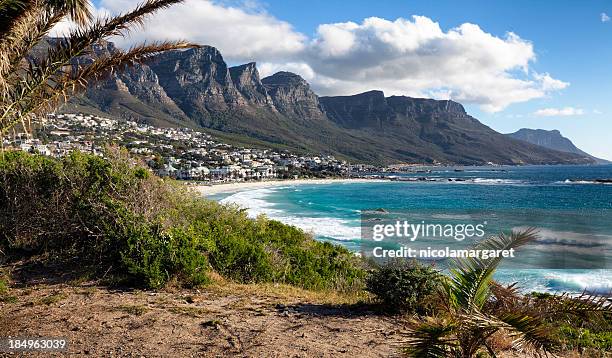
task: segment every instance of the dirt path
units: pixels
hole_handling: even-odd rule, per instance
[[[16,297],[16,302],[0,304],[0,337],[15,336],[32,336],[65,337],[69,343],[67,355],[157,357],[187,357],[192,356],[221,357],[233,356],[246,357],[396,357],[404,328],[397,319],[375,314],[362,308],[315,303],[306,295],[270,292],[262,293],[248,285],[220,286],[199,291],[153,292],[131,291],[113,291],[103,287],[60,284],[40,284],[32,287],[13,288],[10,293]]]

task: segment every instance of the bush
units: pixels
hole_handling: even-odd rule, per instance
[[[369,273],[366,279],[366,290],[375,295],[384,305],[388,309],[395,312],[400,311],[407,311],[420,313],[424,313],[428,308],[427,298],[436,291],[441,282],[439,272],[432,267],[423,265],[416,261],[394,260],[377,267]]]
[[[563,324],[558,330],[557,337],[565,349],[569,350],[576,349],[586,349],[590,348],[608,351],[612,350],[612,331],[606,330],[599,332],[594,332],[585,328],[578,328]]]
[[[285,283],[311,289],[332,289],[349,290],[361,287],[364,275],[360,260],[345,248],[327,243],[318,242],[301,230],[264,217],[253,220],[248,218],[244,210],[233,206],[225,206],[197,201],[190,204],[187,211],[194,214],[191,220],[199,225],[198,230],[210,240],[209,258],[212,267],[222,275],[242,283],[271,282]]]
[[[202,251],[204,247],[200,245],[198,234],[174,228],[168,232],[160,232],[160,226],[150,226],[142,225],[140,229],[128,237],[126,247],[121,253],[121,262],[132,276],[132,282],[144,282],[147,287],[154,288],[162,287],[170,278],[177,278],[179,282],[186,286],[197,286],[208,282],[206,272],[209,265]]]
[[[173,278],[187,287],[207,283],[206,271],[212,268],[227,278],[240,282],[278,282],[316,289],[351,289],[360,287],[364,274],[359,261],[352,253],[341,247],[318,242],[301,230],[266,218],[249,219],[243,209],[203,199],[176,182],[156,177],[121,150],[111,149],[106,153],[107,159],[79,153],[58,160],[20,152],[5,153],[0,160],[0,250],[18,258],[43,254],[89,269],[93,268],[127,280],[130,284],[158,288]]]

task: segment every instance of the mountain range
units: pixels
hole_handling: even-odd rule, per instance
[[[530,129],[526,128],[523,128],[515,132],[507,134],[507,136],[551,149],[564,152],[573,153],[593,159],[597,164],[609,164],[610,161],[595,157],[581,150],[574,145],[571,140],[565,137],[557,130]]]
[[[108,115],[165,126],[184,126],[203,129],[234,144],[248,144],[305,153],[330,154],[353,161],[376,164],[409,163],[484,164],[569,164],[592,163],[593,159],[584,153],[571,153],[547,148],[498,133],[466,113],[462,104],[449,100],[439,100],[394,96],[388,97],[376,90],[349,96],[320,97],[312,91],[309,84],[300,76],[289,72],[279,72],[261,79],[255,63],[229,67],[216,47],[204,46],[196,49],[167,52],[144,64],[137,64],[124,71],[115,72],[106,80],[90,85],[84,94],[70,101],[62,110]],[[95,46],[92,55],[83,57],[79,61],[92,61],[93,57],[112,53],[117,50],[112,42],[104,42]]]

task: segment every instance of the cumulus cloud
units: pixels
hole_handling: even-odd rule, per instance
[[[601,22],[608,22],[612,19],[604,12],[603,12],[600,14]]]
[[[546,108],[535,111],[534,115],[542,117],[548,117],[569,116],[578,116],[584,114],[584,110],[579,108],[569,107],[562,108]]]
[[[543,97],[567,87],[569,83],[553,78],[549,73],[537,73],[531,68],[536,59],[533,43],[511,32],[500,37],[487,32],[475,24],[466,23],[447,30],[442,29],[438,23],[425,16],[415,16],[409,19],[399,18],[393,21],[376,17],[365,18],[361,23],[351,22],[324,24],[319,25],[314,36],[308,37],[296,31],[291,25],[270,15],[256,2],[249,2],[248,6],[208,0],[187,0],[184,4],[173,7],[158,14],[148,21],[144,31],[134,32],[130,37],[116,40],[123,46],[145,40],[184,39],[217,47],[229,62],[258,61],[262,76],[280,70],[296,72],[308,80],[319,94],[326,95],[352,94],[373,89],[383,90],[387,95],[405,95],[449,99],[480,105],[483,110],[497,113],[512,104]],[[135,0],[101,0],[97,10],[103,13],[117,13],[135,6]]]
[[[346,94],[373,89],[382,89],[388,94],[403,94],[453,99],[463,102],[480,104],[483,109],[490,112],[499,111],[514,103],[527,101],[567,87],[569,83],[553,78],[549,73],[539,74],[529,68],[536,58],[532,43],[511,32],[502,37],[498,37],[484,31],[478,25],[467,23],[446,31],[440,28],[439,24],[424,16],[415,16],[411,19],[400,18],[394,21],[373,17],[365,19],[360,25],[352,22],[320,25],[303,58],[315,73],[314,84],[324,94]]]

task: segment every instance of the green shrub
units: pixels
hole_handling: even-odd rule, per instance
[[[558,330],[557,334],[558,340],[563,344],[564,348],[569,350],[590,348],[608,351],[612,350],[612,331],[606,330],[599,332],[592,332],[591,330],[584,328],[579,328],[563,324]]]
[[[373,294],[383,303],[385,307],[391,311],[411,311],[421,313],[427,310],[428,303],[427,298],[440,286],[440,275],[437,270],[429,266],[422,265],[416,261],[397,260],[393,260],[377,267],[369,273],[366,279],[366,290]]]
[[[585,302],[584,297],[580,298],[573,298],[569,296],[563,296],[566,301],[560,300],[559,296],[547,293],[532,292],[526,296],[530,305],[544,311],[550,310],[554,312],[550,307],[557,307],[558,312],[556,314],[547,316],[546,320],[551,329],[554,338],[561,346],[565,350],[578,350],[585,356],[605,356],[598,354],[592,354],[594,350],[598,352],[608,351],[612,351],[612,315],[609,309],[605,310],[598,309],[592,304],[590,309],[584,309]],[[574,308],[576,304],[584,308],[578,309]]]

